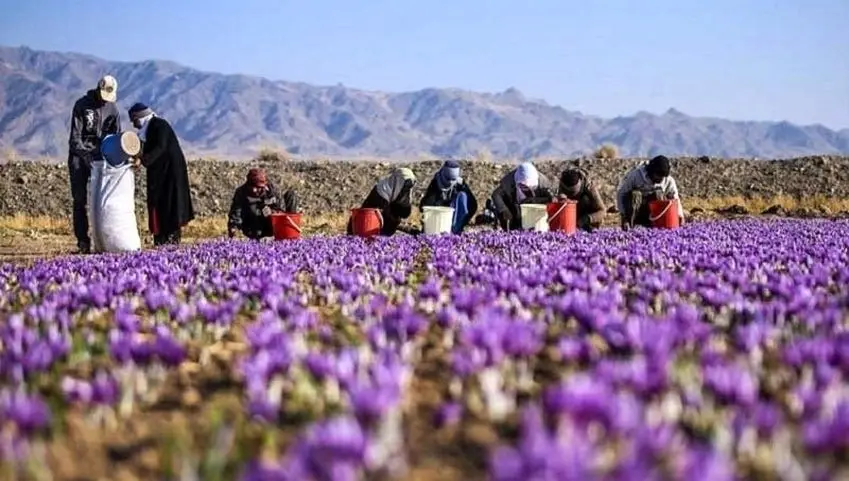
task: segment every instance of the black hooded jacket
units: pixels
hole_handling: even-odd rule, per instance
[[[76,101],[73,108],[69,140],[69,162],[78,159],[88,165],[93,161],[101,158],[100,149],[101,141],[105,136],[122,132],[119,109],[116,103],[103,101],[96,90],[90,90]]]

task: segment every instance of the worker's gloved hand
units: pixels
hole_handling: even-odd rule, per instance
[[[621,217],[621,226],[622,230],[627,231],[632,227],[630,220],[625,217]]]
[[[138,157],[130,157],[129,162],[130,160],[130,163],[134,169],[139,169],[141,165],[141,159]]]
[[[229,228],[228,231],[228,238],[232,239],[233,238],[236,236],[236,230],[233,228]]]
[[[266,206],[262,209],[261,213],[262,211],[263,216],[268,217],[272,214],[272,210],[271,207],[267,206]]]

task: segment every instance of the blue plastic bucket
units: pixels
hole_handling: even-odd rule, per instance
[[[118,134],[112,134],[105,136],[101,143],[101,153],[108,164],[114,167],[125,165],[131,156],[138,154],[139,146],[139,140],[136,134],[132,132],[125,132]]]

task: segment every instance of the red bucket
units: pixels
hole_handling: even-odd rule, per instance
[[[354,235],[362,237],[370,237],[379,235],[383,225],[383,218],[380,210],[371,208],[357,208],[351,210],[351,214],[352,230]]]
[[[666,200],[655,200],[649,202],[649,210],[650,220],[655,228],[673,229],[679,227],[678,204],[678,199],[670,199]]]
[[[569,200],[562,202],[554,202],[547,204],[547,210],[549,226],[549,231],[562,232],[569,234],[574,234],[577,230],[577,202]]]
[[[298,239],[301,234],[301,226],[302,218],[300,213],[273,213],[271,216],[272,229],[275,240],[292,239]]]

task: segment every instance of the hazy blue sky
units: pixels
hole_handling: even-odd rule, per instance
[[[114,60],[166,59],[210,71],[253,74],[278,79],[396,91],[435,87],[455,87],[484,91],[501,91],[513,85],[525,94],[571,109],[607,117],[644,110],[659,113],[672,106],[689,114],[758,120],[789,120],[801,123],[822,123],[833,128],[849,126],[849,0],[451,0],[222,0],[218,2],[191,0],[112,2],[84,0],[0,0],[0,45],[27,45],[36,49],[83,52]]]

